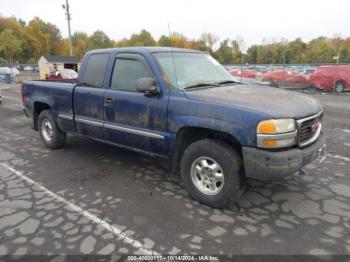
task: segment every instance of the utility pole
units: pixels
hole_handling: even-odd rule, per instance
[[[339,64],[340,53],[338,51],[337,56],[337,64]]]
[[[68,29],[69,41],[70,53],[71,57],[73,55],[72,46],[71,31],[71,27],[70,23],[71,17],[69,5],[68,0],[66,0],[66,5],[63,4],[62,7],[66,12],[65,15],[66,13],[66,17],[68,24]]]

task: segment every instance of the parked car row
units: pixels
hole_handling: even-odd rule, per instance
[[[2,81],[5,77],[5,75],[11,75],[11,77],[14,77],[19,74],[19,70],[15,68],[5,67],[0,67],[0,79],[2,79]]]
[[[73,79],[77,79],[78,75],[79,74],[75,71],[71,69],[62,69],[60,70],[54,70],[49,73],[45,75],[45,79],[50,80],[56,80]],[[0,80],[1,80],[5,81],[7,76],[11,78],[13,78],[17,75],[21,73],[20,72],[17,68],[13,67],[12,68],[8,67],[0,67]],[[35,67],[27,66],[23,67],[23,71],[37,72]]]
[[[277,87],[282,87],[286,86],[304,88],[313,87],[319,90],[333,90],[338,93],[340,93],[346,90],[350,90],[350,65],[323,65],[325,66],[311,67],[296,67],[298,66],[284,68],[276,67],[262,71],[263,66],[256,70],[256,66],[249,68],[232,68],[229,70],[232,76],[234,76],[239,81],[243,83],[254,83],[262,85],[267,85]]]
[[[31,66],[27,65],[29,66],[24,66],[22,71],[37,72],[39,72],[39,68],[36,66]]]
[[[17,70],[19,72],[23,71],[28,72],[39,72],[39,67],[35,65],[31,65],[15,64],[2,64],[1,63],[0,68],[12,68],[13,70]]]

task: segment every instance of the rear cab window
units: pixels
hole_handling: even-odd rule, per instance
[[[101,53],[103,54],[92,54],[88,59],[83,78],[83,85],[89,87],[98,88],[102,88],[104,83],[105,77],[106,72],[109,59],[109,54]]]

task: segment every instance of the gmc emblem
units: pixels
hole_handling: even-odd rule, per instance
[[[313,133],[317,132],[320,126],[320,122],[316,123],[311,126],[311,133]]]

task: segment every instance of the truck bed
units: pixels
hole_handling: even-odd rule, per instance
[[[24,106],[25,110],[29,115],[33,115],[35,120],[36,114],[34,109],[36,105],[40,104],[45,105],[52,105],[52,111],[55,116],[63,115],[67,117],[71,117],[72,120],[66,123],[59,121],[59,124],[65,125],[69,124],[72,128],[74,127],[73,118],[74,114],[73,103],[73,97],[74,89],[76,85],[76,80],[37,80],[33,81],[23,81],[23,96],[29,98],[24,100]]]

